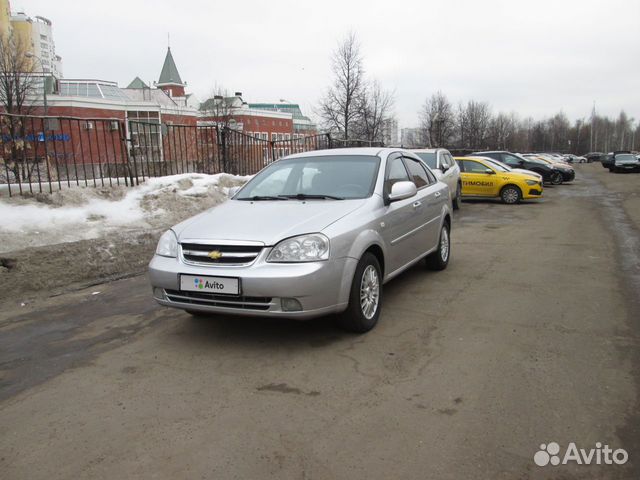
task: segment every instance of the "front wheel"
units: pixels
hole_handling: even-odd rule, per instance
[[[346,330],[357,333],[364,333],[372,329],[377,323],[380,313],[382,297],[382,278],[380,265],[376,257],[372,254],[367,252],[362,257],[357,265],[351,287],[348,307],[341,315],[339,319],[341,327]]]
[[[460,208],[461,200],[461,187],[458,183],[455,196],[452,202],[452,205],[454,210],[458,210]]]
[[[562,184],[563,180],[563,178],[562,173],[558,172],[554,172],[551,176],[551,183],[554,185],[558,185]]]
[[[449,224],[445,222],[441,229],[439,240],[438,249],[433,253],[426,257],[426,266],[432,270],[443,270],[447,268],[451,252],[450,237],[450,229]]]
[[[502,198],[503,203],[508,204],[516,204],[520,202],[522,197],[522,193],[519,187],[512,185],[508,185],[503,188],[500,194],[501,200]]]

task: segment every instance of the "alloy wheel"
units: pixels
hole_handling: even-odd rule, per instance
[[[449,236],[447,228],[443,226],[441,233],[440,242],[440,255],[443,262],[447,262],[449,254]]]
[[[368,265],[364,271],[362,276],[360,290],[360,304],[362,313],[366,319],[370,320],[375,314],[378,308],[380,292],[380,284],[376,268],[372,265]]]

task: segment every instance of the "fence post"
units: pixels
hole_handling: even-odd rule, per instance
[[[221,149],[222,159],[221,157],[222,163],[222,172],[227,172],[227,145],[228,137],[226,127],[223,126],[221,130],[221,143],[222,141]]]
[[[328,144],[328,149],[332,149],[333,147],[332,139],[331,134],[329,131],[328,133],[326,133]]]

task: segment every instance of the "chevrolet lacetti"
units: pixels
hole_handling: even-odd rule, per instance
[[[412,152],[397,149],[355,148],[307,152],[286,157],[265,167],[228,200],[173,227],[162,235],[148,270],[155,299],[162,305],[182,309],[193,314],[235,314],[304,319],[335,313],[345,329],[365,333],[377,324],[382,304],[382,285],[422,259],[431,269],[445,269],[450,259],[451,204],[448,189]]]

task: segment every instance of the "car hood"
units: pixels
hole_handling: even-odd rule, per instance
[[[261,242],[268,246],[274,245],[282,239],[301,234],[319,232],[338,220],[363,206],[369,199],[355,199],[351,200],[321,200],[251,201],[229,200],[173,227],[179,241],[183,242],[187,239],[253,241]]]
[[[539,174],[530,170],[514,168],[510,171],[517,173],[519,173],[524,174],[536,179],[537,180],[541,180],[542,176]]]

